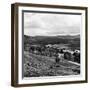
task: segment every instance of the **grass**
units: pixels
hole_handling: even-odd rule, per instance
[[[73,64],[70,63],[66,60],[64,60],[58,63],[55,63],[55,58],[53,57],[49,57],[45,56],[37,55],[24,51],[24,77],[34,77],[49,76],[59,76],[72,75],[76,75],[80,74],[80,66]]]

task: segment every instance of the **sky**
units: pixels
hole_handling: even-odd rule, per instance
[[[25,12],[24,15],[24,35],[33,36],[50,36],[65,35],[75,35],[80,34],[81,20],[81,15],[77,15],[65,14],[56,14],[40,13],[34,13],[28,12],[30,13]]]

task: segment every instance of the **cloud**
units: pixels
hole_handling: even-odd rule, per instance
[[[81,19],[81,15],[77,15],[61,14],[47,14],[43,13],[45,14],[41,13],[43,14],[39,13],[33,13],[35,14],[31,13],[25,13],[24,16],[24,34],[31,36],[41,35],[48,36],[46,35],[50,36],[61,35],[65,35],[70,34],[68,35],[74,34],[78,34],[80,33]]]

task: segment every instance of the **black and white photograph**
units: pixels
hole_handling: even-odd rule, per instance
[[[79,75],[80,73],[80,65],[81,67],[80,58],[80,38],[81,20],[81,14],[59,13],[51,13],[33,12],[27,11],[29,12],[24,12],[24,77],[37,77],[54,76],[62,76],[75,75]]]

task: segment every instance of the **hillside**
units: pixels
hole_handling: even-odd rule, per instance
[[[32,54],[28,52],[24,52],[24,77],[33,77],[48,76],[61,76],[72,75],[76,75],[80,74],[80,66],[69,62],[70,61],[65,60],[61,61],[57,64],[55,63],[55,59],[53,56],[52,58],[44,56],[36,55]]]
[[[28,36],[24,35],[24,45],[29,44],[40,44],[44,45],[51,44],[68,44],[68,47],[73,48],[78,48],[79,50],[80,46],[80,35],[76,35],[72,36],[68,35],[64,36],[35,36],[31,37],[33,36]]]

